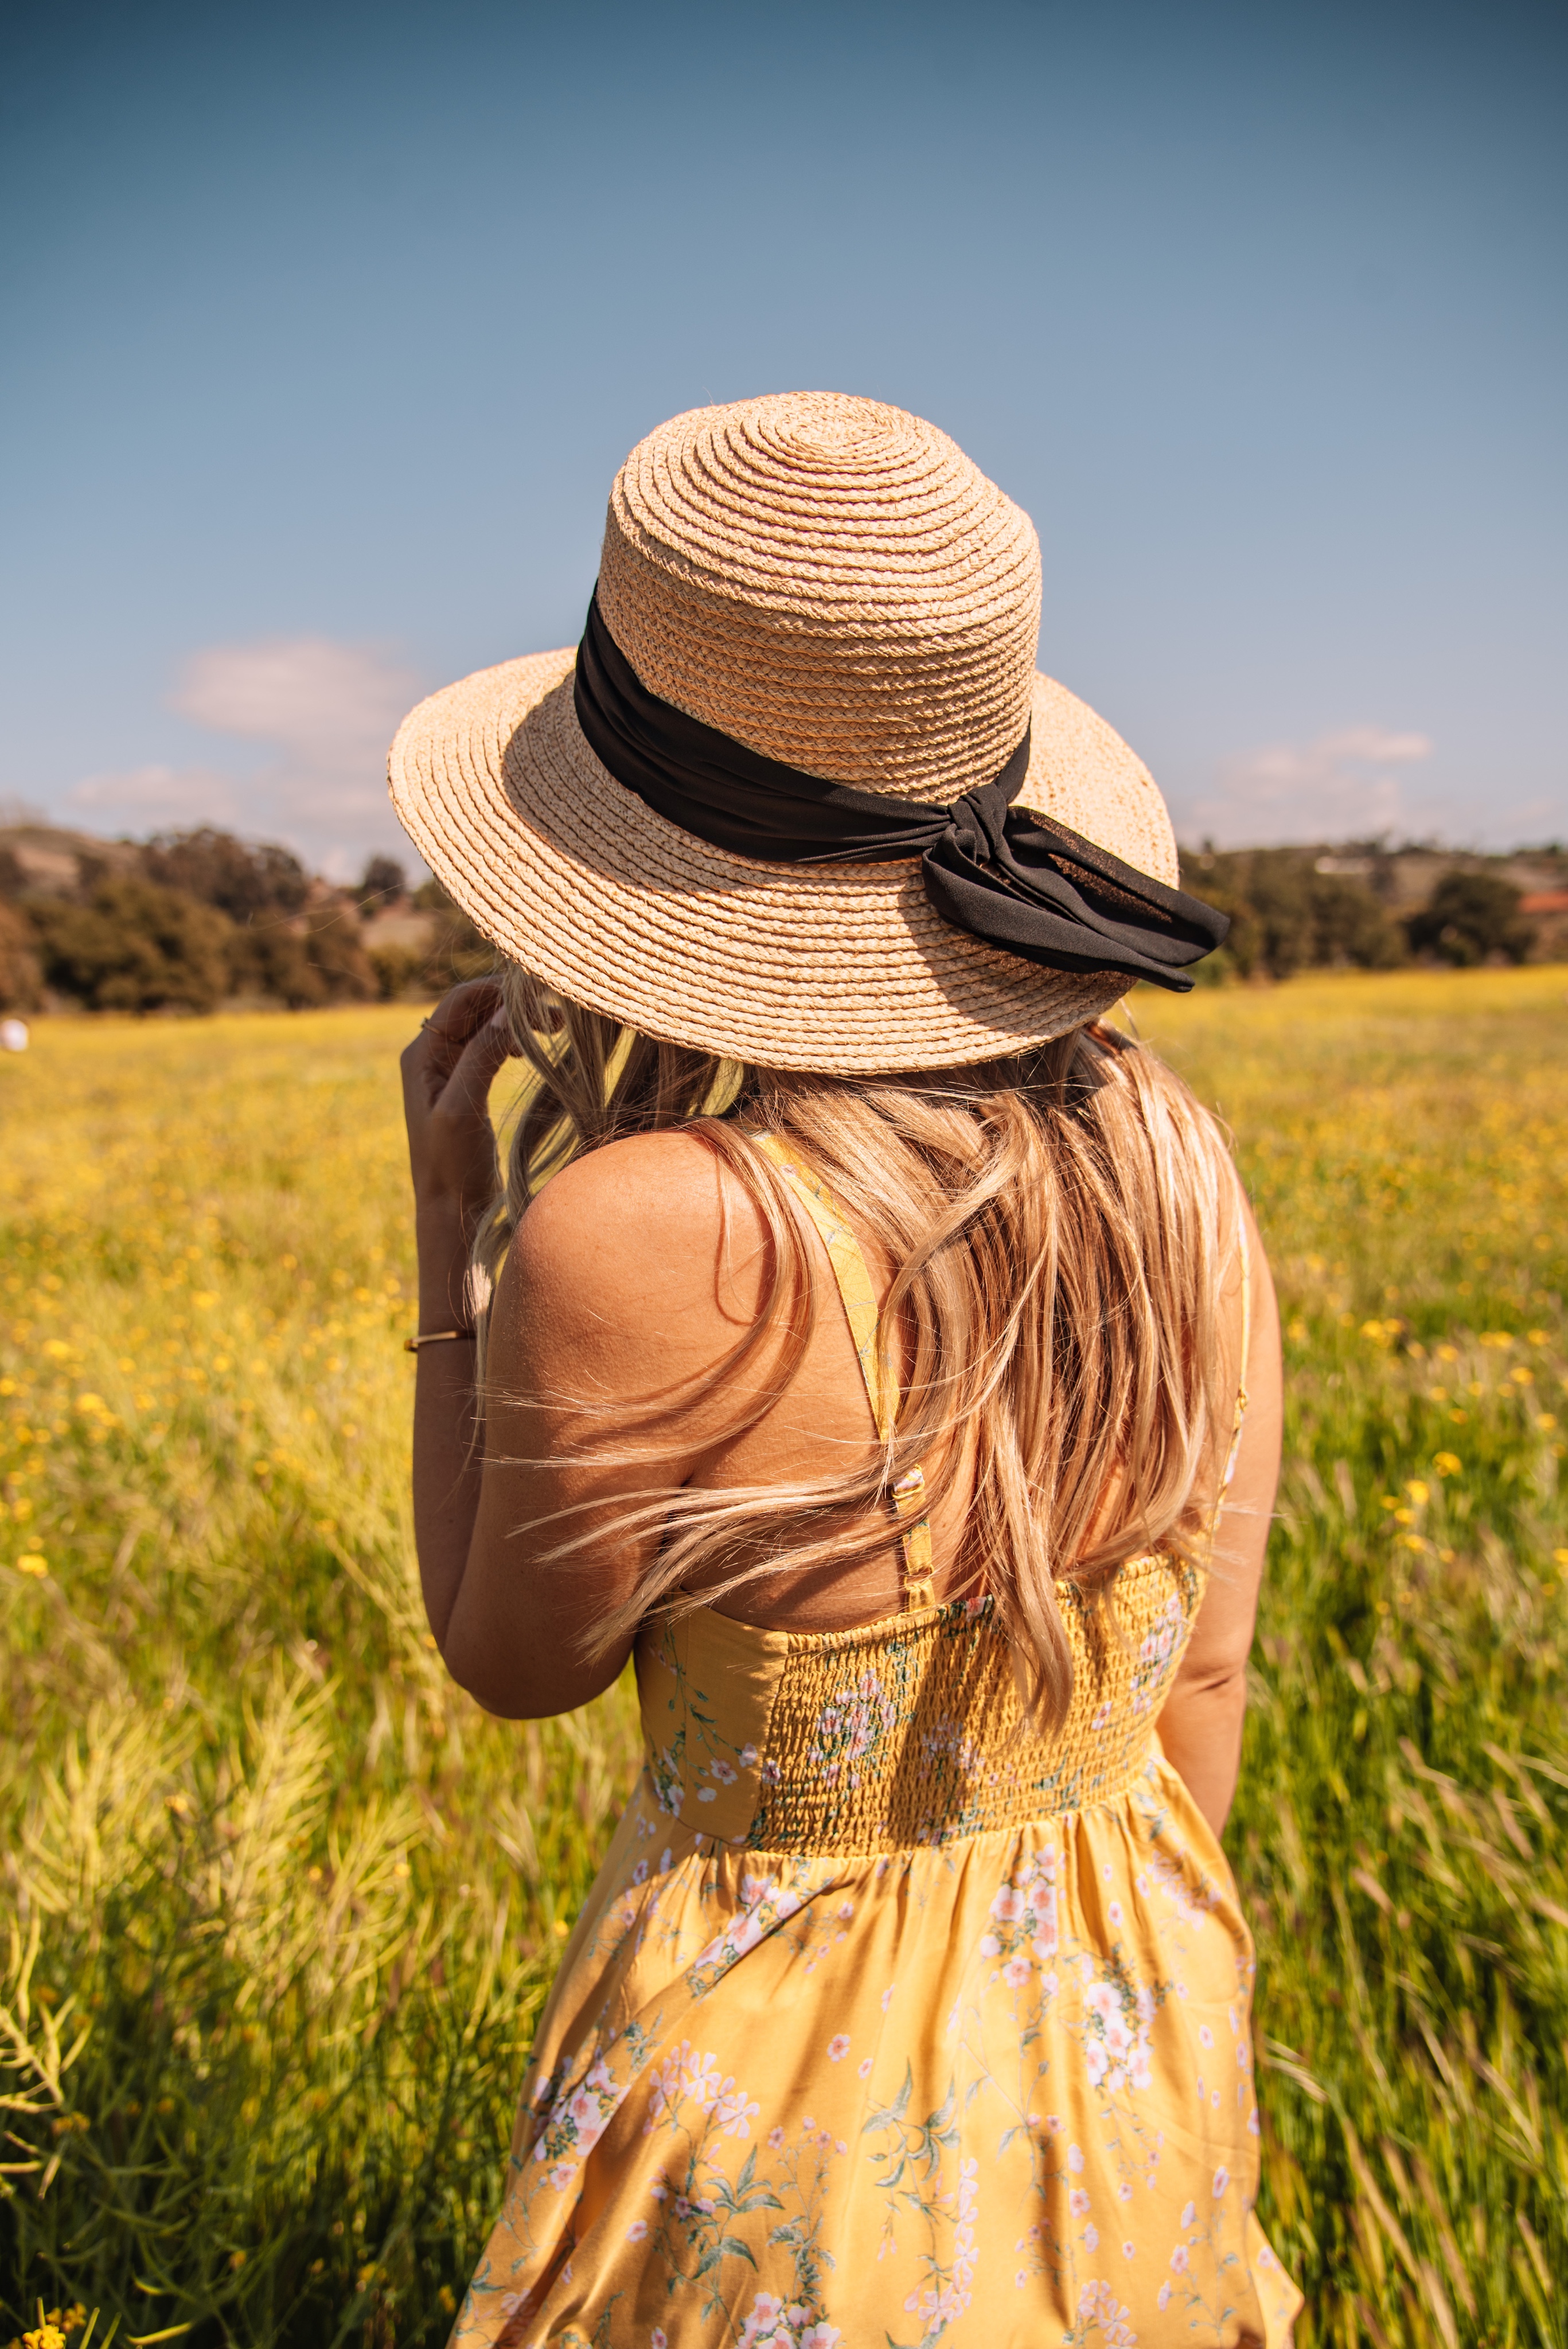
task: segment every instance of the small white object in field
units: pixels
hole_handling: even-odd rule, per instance
[[[29,1032],[26,1022],[17,1018],[7,1018],[0,1021],[0,1049],[14,1052],[26,1050],[29,1043]]]

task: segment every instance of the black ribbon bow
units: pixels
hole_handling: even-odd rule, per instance
[[[593,750],[615,778],[667,820],[719,849],[771,863],[893,862],[919,856],[927,896],[944,920],[997,948],[1048,968],[1140,978],[1174,992],[1191,989],[1185,970],[1224,940],[1229,918],[1191,895],[1153,880],[1059,823],[1011,805],[1029,771],[1028,731],[994,780],[965,792],[950,808],[914,803],[829,781],[763,756],[648,691],[608,633],[595,594],[577,657],[573,695],[579,725]]]

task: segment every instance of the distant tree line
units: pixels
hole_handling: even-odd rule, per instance
[[[353,889],[315,879],[290,851],[206,826],[134,842],[104,843],[34,827],[34,835],[71,850],[53,861],[76,877],[40,882],[23,851],[0,842],[0,1009],[32,1009],[52,997],[98,1010],[204,1012],[234,999],[303,1008],[433,992],[493,968],[493,947],[433,880],[410,890],[403,866],[389,855],[372,856]],[[1371,843],[1335,850],[1299,848],[1188,852],[1182,857],[1183,884],[1232,916],[1227,945],[1199,970],[1204,980],[1284,978],[1311,967],[1391,968],[1417,959],[1468,966],[1568,950],[1568,924],[1555,916],[1542,927],[1522,910],[1521,888],[1485,863]],[[1535,863],[1568,884],[1568,855],[1547,850]],[[1412,885],[1422,893],[1419,903],[1401,903]]]
[[[74,883],[40,885],[18,850],[0,843],[0,1009],[31,1010],[53,996],[95,1010],[209,1012],[230,999],[272,1001],[295,1009],[433,992],[493,967],[492,947],[432,880],[410,891],[403,866],[389,856],[372,857],[356,888],[338,888],[313,877],[291,852],[208,826],[132,843],[81,843]]]
[[[1304,847],[1182,853],[1182,885],[1231,916],[1226,945],[1203,970],[1207,978],[1285,978],[1310,968],[1386,969],[1417,960],[1460,967],[1527,960],[1541,943],[1539,925],[1521,912],[1523,891],[1494,870],[1454,864],[1439,872],[1424,902],[1401,909],[1395,904],[1400,855],[1377,843],[1335,851]]]

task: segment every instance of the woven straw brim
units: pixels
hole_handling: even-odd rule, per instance
[[[851,1075],[961,1065],[1011,1053],[1064,1032],[1111,1007],[1131,982],[1118,974],[1072,975],[1039,968],[989,947],[943,922],[927,900],[917,859],[889,864],[773,865],[713,849],[655,813],[604,769],[576,722],[570,648],[514,660],[475,674],[421,702],[400,728],[389,759],[390,794],[410,838],[450,895],[501,951],[576,1001],[655,1037],[760,1065]],[[1155,878],[1176,882],[1176,851],[1164,802],[1141,762],[1102,719],[1054,681],[1035,678],[1031,767],[1019,803],[1059,820]]]

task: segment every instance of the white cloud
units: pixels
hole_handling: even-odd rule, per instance
[[[276,742],[306,767],[341,771],[362,765],[367,758],[382,762],[388,741],[416,688],[413,677],[374,647],[349,645],[319,636],[274,639],[204,649],[190,658],[171,705],[192,720],[213,730]]]
[[[237,816],[237,800],[234,779],[204,766],[182,769],[151,763],[130,771],[96,772],[77,783],[67,795],[67,810],[124,831],[190,827],[204,823],[230,823]]]
[[[1264,845],[1369,836],[1414,827],[1420,819],[1407,805],[1403,772],[1430,756],[1435,745],[1425,734],[1362,724],[1324,734],[1305,744],[1276,743],[1231,760],[1220,768],[1215,792],[1187,803],[1180,828],[1187,838],[1210,837],[1220,846]]]
[[[372,848],[410,851],[387,800],[385,751],[398,723],[420,691],[415,676],[379,647],[302,636],[208,647],[191,657],[171,701],[176,711],[204,729],[274,746],[279,754],[238,784],[243,830],[287,841],[317,868],[347,878]]]
[[[154,764],[90,774],[66,794],[66,812],[102,831],[137,833],[213,823],[288,844],[314,869],[343,880],[356,875],[369,853],[389,849],[418,871],[418,862],[391,812],[385,783],[386,750],[396,726],[420,692],[418,679],[380,648],[311,636],[206,647],[191,656],[170,698],[172,709],[198,727],[265,750],[259,762],[252,750],[237,772],[205,764]]]

